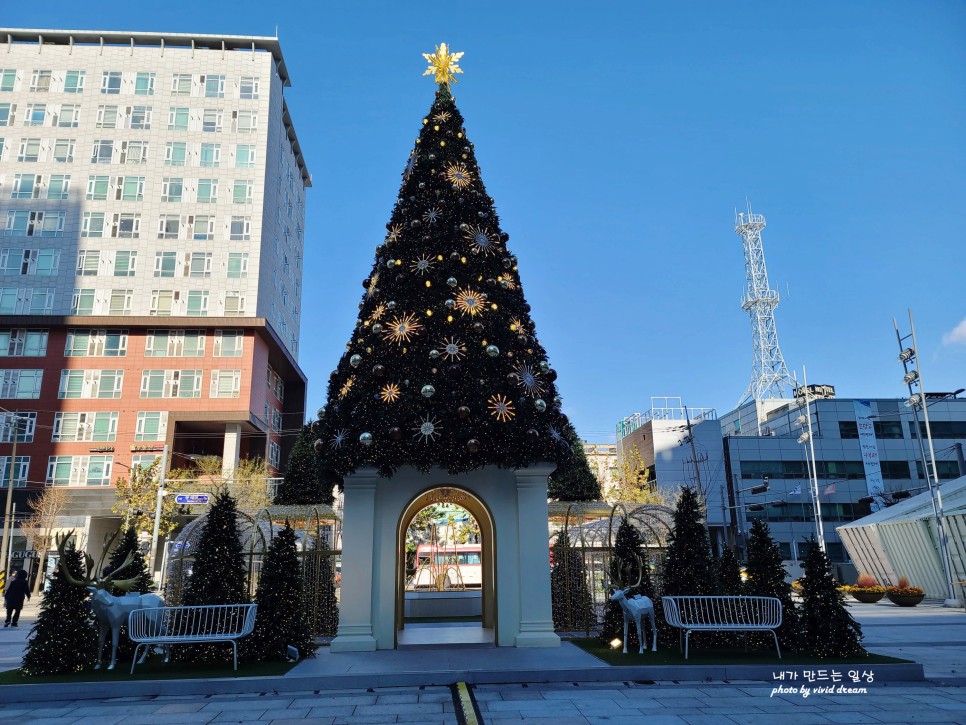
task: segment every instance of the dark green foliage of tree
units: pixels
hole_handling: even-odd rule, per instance
[[[648,597],[654,602],[656,598],[653,584],[650,574],[650,564],[647,548],[639,531],[623,517],[616,535],[614,553],[607,573],[612,587],[607,591],[608,598],[615,588],[624,588],[624,584],[633,584],[640,578],[640,584],[631,588],[626,594],[627,599],[640,595]],[[623,638],[623,611],[619,603],[607,600],[599,639],[608,643],[615,638]],[[632,623],[628,630],[628,650],[640,646],[636,628]],[[658,609],[655,605],[655,615]]]
[[[85,572],[81,554],[71,542],[66,548],[51,581],[51,586],[43,595],[40,612],[32,628],[22,663],[22,670],[25,675],[47,675],[73,673],[92,667],[96,659],[97,633],[94,617],[89,605],[90,594],[86,588],[70,584],[62,573],[64,567],[68,567],[74,578],[83,579]]]
[[[572,546],[568,536],[561,532],[556,536],[552,549],[551,587],[552,613],[555,629],[562,631],[573,631],[588,630],[596,625],[596,615],[593,601],[588,584],[582,553]]]
[[[673,527],[669,537],[663,577],[663,594],[672,596],[709,595],[714,593],[714,569],[708,533],[704,523],[704,511],[696,491],[693,487],[683,487],[678,499],[673,518]]]
[[[780,548],[771,536],[768,524],[757,518],[752,524],[748,544],[748,560],[746,568],[748,579],[745,585],[745,593],[751,596],[777,597],[782,603],[782,625],[777,631],[780,644],[784,648],[793,650],[799,647],[799,632],[798,611],[792,599],[790,584],[785,581],[787,573],[783,565]],[[770,642],[771,638],[758,635],[757,639],[764,643]]]
[[[318,438],[311,425],[304,425],[289,455],[284,479],[275,496],[274,504],[282,505],[333,504],[332,485],[326,485],[320,460],[315,451],[315,442]]]
[[[601,499],[600,483],[589,467],[583,444],[572,425],[567,425],[567,439],[570,445],[570,454],[558,466],[548,479],[548,497],[554,500],[565,501],[596,501]]]
[[[721,556],[716,560],[717,582],[718,593],[729,596],[738,596],[744,594],[739,564],[732,550],[728,548],[724,548]]]
[[[804,573],[800,580],[802,587],[802,605],[800,609],[803,649],[809,653],[824,658],[863,656],[867,654],[861,643],[862,634],[860,625],[849,613],[844,603],[844,594],[837,589],[838,584],[833,578],[829,559],[813,537],[807,544],[807,552],[803,565]]]
[[[493,199],[487,194],[463,118],[445,82],[422,122],[383,241],[376,247],[373,266],[365,280],[358,318],[345,352],[328,380],[327,402],[319,423],[326,464],[342,476],[362,466],[374,466],[387,478],[404,465],[426,472],[436,465],[454,475],[489,465],[515,469],[543,461],[559,463],[567,456],[566,434],[567,420],[557,399],[556,376],[536,333],[514,255],[508,247],[509,235],[503,232]]]
[[[132,561],[119,575],[122,580],[137,578],[136,585],[129,591],[139,593],[146,593],[154,591],[154,583],[148,571],[146,561],[140,549],[136,532],[133,527],[129,527],[124,533],[120,541],[111,553],[105,569],[109,572],[114,572],[123,564],[129,552],[133,552]],[[120,627],[118,640],[117,661],[130,660],[134,654],[135,646],[128,636],[126,620]],[[111,637],[107,636],[105,647],[102,657],[109,658],[111,651]],[[116,596],[124,596],[126,592],[112,585],[110,593]]]
[[[200,535],[193,562],[193,567],[182,597],[182,604],[187,606],[202,605],[240,604],[249,602],[246,571],[236,517],[236,503],[229,493],[224,491],[218,494],[208,513]],[[180,648],[184,658],[194,660],[231,660],[231,647],[219,645],[188,646]]]
[[[257,609],[255,626],[251,635],[242,642],[243,657],[248,661],[271,660],[286,660],[288,645],[297,648],[301,657],[314,656],[311,633],[306,615],[306,604],[303,588],[303,574],[297,551],[295,534],[287,520],[285,526],[273,539],[263,562],[255,598]]]

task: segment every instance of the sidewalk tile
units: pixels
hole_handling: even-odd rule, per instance
[[[182,703],[172,703],[164,704],[155,711],[160,714],[177,713],[191,713],[200,711],[205,706],[206,702],[186,702]]]
[[[267,720],[292,719],[304,718],[308,715],[310,708],[280,708],[276,709],[272,708],[265,711],[258,719],[263,721]]]
[[[323,706],[311,707],[307,717],[344,717],[353,715],[357,706],[351,705],[321,705]]]
[[[285,718],[273,720],[269,725],[333,725],[335,718],[333,717],[328,717],[326,718],[317,718],[287,719]]]

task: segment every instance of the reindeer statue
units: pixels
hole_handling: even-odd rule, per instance
[[[626,595],[632,589],[640,585],[643,578],[643,564],[639,556],[635,555],[640,575],[635,583],[629,584],[630,577],[624,577],[624,582],[618,582],[622,588],[612,587],[609,581],[606,587],[614,589],[609,600],[619,603],[622,609],[624,622],[623,653],[627,654],[627,645],[629,625],[631,620],[635,621],[640,645],[638,654],[642,654],[646,646],[646,642],[642,626],[642,618],[645,614],[649,616],[650,627],[653,640],[652,652],[657,652],[657,630],[655,620],[653,600],[645,596],[636,595],[628,599]]]
[[[67,581],[73,585],[86,587],[92,594],[92,608],[98,620],[99,632],[96,670],[102,667],[102,654],[106,638],[107,630],[111,629],[112,639],[111,661],[107,668],[111,671],[115,668],[120,627],[127,622],[129,613],[138,609],[163,607],[164,600],[156,594],[145,594],[129,593],[124,596],[110,595],[109,590],[112,586],[128,593],[136,584],[139,577],[123,580],[117,579],[117,575],[132,564],[134,552],[130,552],[122,564],[107,575],[97,576],[102,569],[105,559],[120,531],[105,537],[104,546],[96,568],[92,557],[84,552],[86,573],[82,572],[83,579],[76,579],[66,566],[61,568]],[[65,535],[56,537],[57,548],[62,560],[64,556],[64,546],[74,533],[72,529]],[[139,663],[143,663],[147,655],[146,649]]]

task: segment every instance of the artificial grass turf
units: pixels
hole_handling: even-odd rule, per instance
[[[689,665],[694,666],[717,665],[837,665],[903,664],[912,661],[880,655],[871,654],[861,657],[826,659],[804,653],[784,652],[780,660],[774,649],[745,649],[741,647],[695,647],[693,639],[689,651],[689,658],[685,659],[676,642],[668,646],[659,645],[657,653],[647,650],[641,655],[636,650],[623,654],[620,649],[613,649],[594,637],[569,640],[576,645],[611,666],[658,666]]]
[[[292,662],[272,662],[240,663],[236,672],[230,663],[225,664],[172,662],[164,665],[163,656],[152,656],[144,664],[136,666],[134,674],[130,674],[130,661],[118,662],[114,670],[87,670],[76,673],[56,675],[24,676],[19,669],[0,672],[0,685],[22,685],[52,683],[70,683],[145,680],[195,679],[239,678],[244,677],[272,677],[281,676],[288,672],[296,663]]]

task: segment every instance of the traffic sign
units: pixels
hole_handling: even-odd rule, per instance
[[[195,493],[193,494],[177,494],[175,500],[178,505],[207,505],[210,500],[210,494],[200,493]]]

